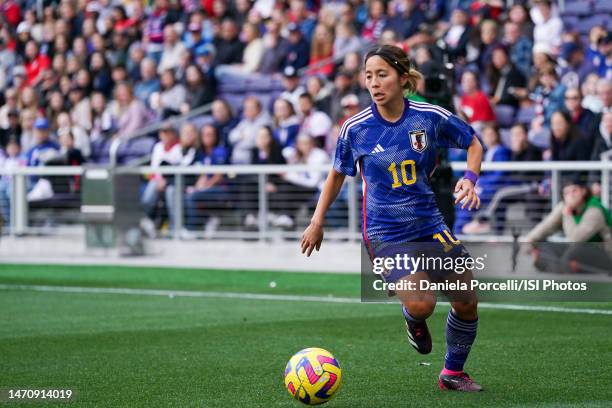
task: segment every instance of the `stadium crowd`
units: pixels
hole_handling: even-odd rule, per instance
[[[151,165],[329,163],[341,123],[371,102],[360,71],[363,52],[376,44],[392,43],[406,49],[425,78],[412,98],[443,105],[467,120],[481,135],[488,148],[485,161],[599,160],[602,152],[612,149],[612,32],[612,7],[607,1],[565,0],[564,10],[552,1],[458,0],[153,0],[62,0],[58,1],[0,0],[0,167],[108,163],[110,143],[117,138],[126,138],[153,122],[163,124],[151,143],[141,145],[137,153],[151,154]],[[222,176],[204,174],[187,182],[185,193],[186,227],[197,230],[202,209],[199,203],[213,196],[221,201],[229,186]],[[174,213],[172,180],[153,174],[142,192],[142,207],[154,219],[158,201],[165,199],[171,222]],[[271,194],[292,187],[315,198],[325,175],[313,172],[279,174],[269,188]],[[500,171],[482,175],[480,185],[484,208],[501,198],[494,195],[504,186],[514,188],[508,194],[516,194],[517,183]],[[457,210],[456,231],[480,232],[497,207],[476,218]],[[28,184],[30,201],[50,196],[52,188],[37,177]],[[0,209],[5,222],[9,219],[10,180],[5,176],[0,182]],[[168,119],[189,113],[211,103],[211,111],[179,125],[169,125]],[[235,89],[246,82],[264,84],[256,93],[236,96]],[[448,151],[449,160],[462,160],[461,151]],[[590,187],[596,196],[601,188],[594,178]]]

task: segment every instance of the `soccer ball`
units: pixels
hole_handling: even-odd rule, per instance
[[[294,398],[307,405],[316,405],[324,403],[330,400],[338,390],[341,384],[342,374],[339,364],[332,354],[327,350],[320,348],[306,348],[295,354],[289,361],[285,370],[285,384],[290,395]]]

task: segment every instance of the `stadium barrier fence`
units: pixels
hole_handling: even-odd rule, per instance
[[[141,192],[130,196],[144,196],[149,174],[160,174],[170,179],[171,194],[158,194],[153,207],[157,230],[163,235],[178,239],[203,237],[249,239],[298,238],[309,221],[318,197],[317,187],[297,186],[290,175],[319,174],[322,181],[331,166],[279,165],[245,166],[223,165],[225,166],[149,167],[102,167],[114,174],[130,174],[141,178]],[[491,230],[493,235],[511,238],[513,227],[519,224],[523,233],[548,213],[561,199],[562,184],[565,179],[579,177],[590,183],[600,182],[602,201],[608,208],[612,207],[611,180],[612,158],[608,155],[597,162],[508,162],[482,163],[483,174],[495,175],[480,196],[486,200],[478,214],[493,216],[493,225],[499,221],[496,217],[501,214],[501,224]],[[82,215],[93,208],[81,202],[81,190],[54,187],[83,184],[87,170],[101,167],[52,166],[0,169],[0,174],[10,181],[10,201],[1,205],[10,206],[10,224],[4,227],[4,232],[16,236],[34,233],[59,233],[67,224],[82,225],[86,218]],[[359,240],[361,235],[361,179],[348,177],[335,207],[330,210],[325,236],[338,239]],[[223,182],[205,193],[190,195],[188,189],[201,174],[223,174]],[[34,180],[50,180],[51,193],[33,193]],[[459,176],[466,168],[465,162],[452,162],[452,170]],[[467,215],[455,212],[456,219]],[[490,208],[491,201],[497,203],[497,208]],[[476,214],[466,213],[470,220]]]

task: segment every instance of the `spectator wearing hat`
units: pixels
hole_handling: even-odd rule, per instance
[[[583,81],[588,73],[592,72],[594,68],[589,62],[585,60],[584,52],[581,46],[571,40],[561,45],[560,55],[558,60],[560,68],[560,80],[562,84],[569,88],[577,88]]]
[[[306,91],[303,86],[300,85],[300,79],[298,75],[297,70],[292,66],[286,66],[283,71],[283,82],[284,90],[281,94],[280,97],[289,101],[292,103],[295,111],[299,111],[298,101],[300,96]]]
[[[181,54],[186,48],[185,44],[182,43],[176,30],[174,25],[168,25],[164,27],[164,38],[163,49],[161,55],[161,59],[157,70],[159,74],[169,69],[175,69],[179,64]]]
[[[35,143],[33,147],[28,150],[26,154],[26,165],[30,167],[41,166],[45,165],[46,162],[57,155],[60,149],[59,145],[50,139],[49,126],[48,120],[45,118],[39,117],[35,119],[33,127],[34,131],[34,139]],[[35,182],[38,178],[37,176],[33,176],[30,180]]]
[[[290,23],[287,25],[289,45],[287,55],[283,64],[286,70],[289,66],[293,68],[297,76],[297,70],[298,70],[307,66],[309,61],[310,48],[309,44],[303,36],[299,26],[295,23]]]
[[[164,124],[159,132],[159,141],[154,146],[151,155],[151,167],[156,168],[168,165],[172,166],[180,164],[182,157],[182,150],[176,129],[171,124]],[[173,205],[172,199],[167,190],[168,181],[166,177],[159,173],[153,173],[150,177],[141,197],[141,204],[149,221],[147,223],[147,228],[145,228],[149,233],[155,229],[151,229],[151,223],[156,217],[156,212],[158,203],[162,196],[166,195],[166,205]]]

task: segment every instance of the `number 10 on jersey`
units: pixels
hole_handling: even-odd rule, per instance
[[[400,181],[398,174],[397,167],[398,167],[394,161],[388,168],[391,173],[393,180],[392,188],[397,188],[403,185],[410,185],[416,183],[416,166],[414,160],[405,160],[400,163],[399,167],[401,173],[402,181]],[[409,165],[410,170],[406,170]],[[408,173],[410,173],[410,177],[408,177]]]

